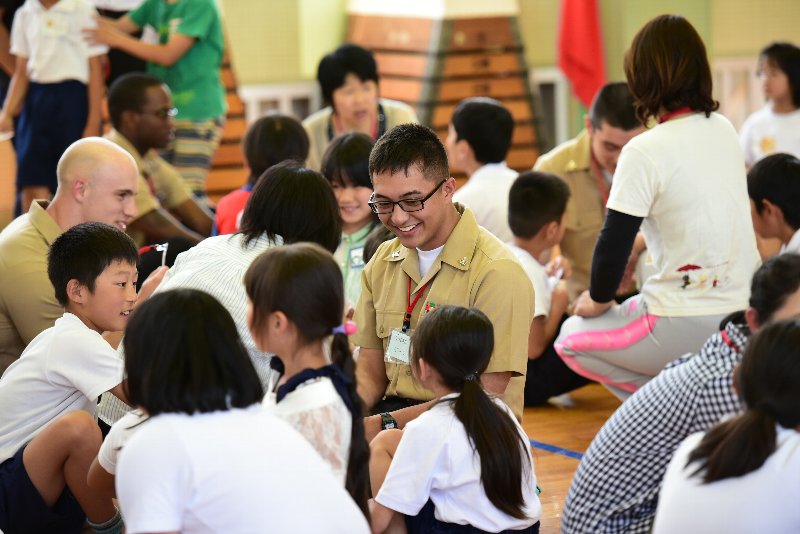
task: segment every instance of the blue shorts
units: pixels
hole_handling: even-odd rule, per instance
[[[86,84],[73,80],[50,84],[30,83],[16,130],[17,172],[16,186],[18,191],[27,186],[46,186],[54,193],[57,186],[56,170],[59,159],[66,149],[75,141],[81,138],[86,125],[88,114],[88,90]]]
[[[490,534],[484,531],[470,525],[464,525],[448,523],[443,522],[435,518],[435,505],[430,498],[420,511],[416,516],[404,516],[408,534]],[[538,534],[540,523],[538,522],[533,525],[525,529],[517,530],[506,530],[499,534]]]
[[[23,463],[24,446],[12,457],[0,464],[0,531],[10,534],[35,533],[56,533],[63,534],[80,533],[85,523],[86,517],[80,506],[67,486],[53,507],[48,507],[28,476]]]

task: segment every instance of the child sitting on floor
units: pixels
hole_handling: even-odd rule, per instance
[[[372,532],[403,531],[405,526],[410,533],[462,533],[499,532],[538,533],[541,507],[536,491],[536,481],[527,437],[510,410],[501,400],[489,397],[480,385],[480,377],[488,365],[495,344],[492,324],[480,310],[444,305],[432,311],[421,321],[411,343],[411,368],[416,379],[439,397],[439,401],[402,429],[384,430],[371,443],[370,477],[375,498],[372,513]]]
[[[136,301],[137,249],[132,239],[116,227],[100,223],[85,223],[72,227],[53,242],[48,257],[48,274],[58,300],[65,308],[65,313],[55,324],[32,340],[19,359],[8,368],[0,381],[0,494],[0,531],[79,533],[88,517],[89,525],[98,533],[121,533],[122,523],[109,495],[90,488],[86,483],[88,469],[102,442],[100,430],[94,418],[98,397],[107,390],[127,403],[122,384],[123,363],[100,333],[124,330]]]
[[[514,237],[509,247],[517,257],[534,286],[535,300],[534,318],[530,328],[528,351],[528,362],[524,397],[526,406],[542,405],[552,398],[587,384],[589,380],[572,371],[560,358],[553,347],[553,342],[566,315],[569,302],[569,295],[565,283],[560,279],[569,277],[567,272],[549,274],[548,269],[540,259],[546,256],[552,248],[560,243],[565,231],[564,216],[570,193],[568,185],[555,175],[532,171],[521,174],[512,185],[509,195],[508,222]]]
[[[791,252],[800,253],[800,159],[790,154],[781,153],[768,156],[754,165],[748,173],[747,181],[754,229],[759,237],[766,239],[777,238],[782,245],[781,253]]]
[[[342,324],[344,309],[344,295],[342,275],[332,255],[317,244],[300,243],[268,250],[252,263],[245,276],[245,285],[250,304],[249,319],[252,336],[260,350],[276,353],[270,364],[280,372],[277,389],[272,385],[268,387],[265,404],[299,431],[328,463],[366,516],[369,493],[367,464],[369,451],[364,435],[363,406],[355,388],[355,363],[352,357],[347,335],[355,332],[353,323]]]
[[[302,532],[367,533],[367,521],[312,447],[293,428],[262,408],[263,387],[229,313],[212,295],[193,289],[176,289],[157,293],[134,313],[124,337],[129,401],[140,409],[147,422],[127,417],[115,423],[101,452],[100,463],[110,466],[114,459],[108,448],[122,447],[116,465],[116,489],[128,534],[179,532],[184,534],[250,532],[285,534]]]
[[[800,531],[800,509],[796,506],[800,495],[800,355],[800,321],[796,318],[767,325],[753,336],[748,345],[739,368],[734,371],[734,383],[746,407],[745,413],[717,425],[704,433],[696,433],[685,439],[675,453],[665,475],[655,519],[653,534],[700,532],[711,534],[762,532],[790,534]]]

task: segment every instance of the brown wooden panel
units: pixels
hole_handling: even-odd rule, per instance
[[[226,100],[228,108],[228,115],[240,114],[244,114],[244,105],[237,95],[234,93],[226,93]]]
[[[216,192],[225,194],[244,185],[247,179],[247,171],[243,168],[211,169],[207,179],[207,188],[209,192]]]
[[[500,53],[496,54],[488,53],[479,53],[477,54],[455,55],[446,56],[443,60],[441,76],[445,77],[462,76],[473,76],[516,73],[522,70],[518,56],[514,53]]]
[[[240,140],[243,138],[247,128],[247,124],[245,118],[228,118],[224,126],[222,136],[222,140]]]
[[[223,86],[227,89],[235,89],[237,86],[236,80],[232,70],[229,66],[228,68],[221,69],[220,73]]]
[[[490,96],[494,98],[513,97],[525,96],[527,93],[527,88],[526,81],[520,76],[499,79],[481,79],[450,81],[443,81],[439,84],[438,93],[438,99],[444,101],[460,100],[465,98],[477,96]]]
[[[426,66],[429,60],[432,61],[429,57],[425,55],[404,53],[380,52],[376,52],[375,56],[379,72],[381,76],[406,76],[423,77],[426,72]]]
[[[448,51],[497,49],[514,47],[518,45],[509,18],[505,17],[498,17],[494,18],[479,18],[457,19],[452,22],[452,33],[448,45]]]
[[[419,102],[422,98],[422,93],[424,81],[411,79],[401,79],[385,77],[380,79],[379,87],[381,97],[408,102]]]
[[[506,100],[498,98],[510,111],[516,122],[522,122],[530,120],[532,116],[531,106],[529,100]],[[454,109],[458,103],[442,104],[435,106],[432,116],[431,124],[434,129],[447,128]]]
[[[528,170],[532,168],[539,154],[537,149],[533,146],[521,147],[516,147],[512,146],[507,155],[506,160],[508,166],[515,169],[523,169]]]
[[[243,157],[241,148],[237,142],[233,144],[221,144],[216,151],[212,162],[212,166],[218,166],[243,165]]]
[[[350,15],[347,40],[367,48],[414,51],[427,51],[431,45],[431,34],[434,25],[440,22],[428,19],[405,17],[390,17],[355,15]]]

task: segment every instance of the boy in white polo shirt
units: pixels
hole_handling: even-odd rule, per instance
[[[16,12],[10,36],[10,52],[16,56],[16,66],[0,116],[0,134],[13,131],[12,119],[22,109],[16,133],[17,173],[16,186],[21,198],[18,212],[26,212],[33,199],[49,198],[57,189],[56,169],[59,158],[69,145],[82,137],[100,135],[101,101],[104,91],[100,56],[108,50],[106,46],[88,46],[82,37],[81,30],[95,25],[96,10],[88,0],[26,0],[25,4]]]
[[[569,295],[565,283],[560,279],[567,278],[569,273],[555,273],[551,276],[541,261],[562,239],[565,231],[564,216],[570,195],[569,186],[557,176],[536,171],[522,173],[514,182],[509,193],[508,222],[514,237],[509,246],[522,265],[534,288],[535,298],[534,318],[531,324],[528,346],[528,362],[524,397],[526,406],[538,406],[546,403],[549,398],[561,395],[591,382],[569,369],[554,350],[553,342],[565,317],[569,301]]]
[[[48,258],[48,274],[60,303],[64,305],[66,312],[54,325],[34,338],[17,361],[10,366],[0,379],[0,485],[0,532],[80,532],[87,517],[95,532],[108,533],[122,531],[121,519],[110,498],[88,487],[86,481],[89,466],[99,450],[102,439],[94,414],[99,395],[108,391],[126,401],[122,383],[124,364],[101,335],[103,331],[123,331],[136,301],[137,249],[131,238],[114,226],[94,222],[77,225],[53,241]]]
[[[747,179],[754,229],[759,236],[765,239],[778,238],[782,244],[781,253],[800,253],[800,159],[790,154],[778,153],[766,157],[755,164],[748,173]]]

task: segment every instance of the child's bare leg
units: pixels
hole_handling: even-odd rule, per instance
[[[397,429],[383,430],[370,442],[370,459],[369,466],[371,487],[373,497],[377,494],[384,481],[392,460],[404,431]]]
[[[26,213],[29,209],[33,201],[37,199],[50,199],[52,195],[50,189],[46,186],[24,186],[21,191],[21,207],[22,213]]]
[[[54,505],[66,486],[68,486],[89,520],[96,523],[101,523],[108,520],[115,515],[116,510],[108,494],[91,489],[87,484],[87,473],[92,460],[97,456],[102,440],[99,428],[94,419],[88,412],[77,410],[64,415],[49,425],[28,444],[23,453],[23,462],[29,478],[48,506]]]

